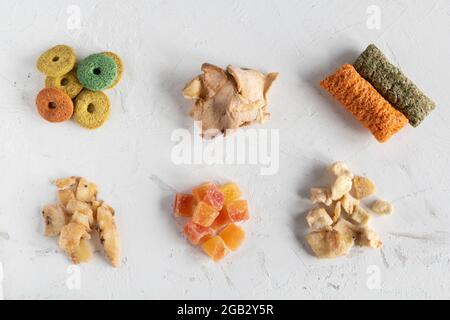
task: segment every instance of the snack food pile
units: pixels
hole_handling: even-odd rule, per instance
[[[196,77],[187,84],[183,90],[183,96],[187,99],[195,100],[195,103],[189,114],[193,119],[202,123],[202,133],[204,138],[213,138],[221,134],[226,134],[245,126],[248,126],[255,123],[264,123],[270,119],[270,114],[268,110],[268,93],[273,83],[278,76],[278,73],[272,73],[264,74],[255,70],[240,68],[236,68],[230,65],[225,70],[212,64],[204,63],[201,68],[203,74]]]
[[[409,122],[413,127],[417,127],[435,107],[435,103],[428,98],[425,94],[396,67],[390,63],[379,49],[372,43],[358,58],[353,66],[349,64],[343,65],[333,74],[321,81],[321,86],[331,94],[369,130],[379,142],[384,142],[400,130]]]
[[[212,182],[202,184],[192,190],[192,194],[181,193],[177,193],[174,202],[174,216],[187,218],[188,220],[184,226],[183,231],[186,238],[194,245],[200,245],[205,253],[214,261],[218,261],[225,257],[230,251],[235,251],[240,247],[244,240],[245,236],[245,232],[237,223],[245,221],[249,219],[248,201],[239,198],[243,195],[236,183],[229,183],[218,186]]]
[[[330,168],[335,178],[331,187],[310,188],[310,201],[317,206],[307,214],[306,218],[309,229],[309,233],[306,237],[307,242],[315,255],[319,258],[334,258],[346,255],[354,244],[365,247],[382,248],[382,242],[376,232],[368,226],[371,218],[371,211],[380,215],[386,215],[394,212],[391,203],[378,199],[372,202],[370,210],[363,206],[362,201],[367,198],[374,195],[376,190],[375,184],[368,178],[360,176],[355,176],[343,162],[336,162]]]
[[[114,88],[121,79],[123,71],[123,65],[119,56],[111,52],[105,52],[91,55],[77,63],[75,52],[71,47],[64,45],[57,45],[43,53],[38,59],[36,66],[39,71],[46,75],[45,88],[38,93],[36,100],[37,110],[41,117],[50,122],[63,122],[73,118],[82,127],[89,129],[95,129],[103,125],[109,117],[111,108],[109,99],[102,90]]]
[[[89,261],[92,257],[92,249],[89,241],[94,230],[98,233],[105,255],[114,267],[119,266],[120,254],[120,245],[119,236],[114,216],[115,214],[114,210],[102,200],[97,200],[97,186],[84,178],[78,177],[70,177],[56,180],[55,184],[57,188],[59,203],[45,206],[42,211],[45,226],[44,233],[48,237],[59,236],[59,247],[67,253],[75,264]]]

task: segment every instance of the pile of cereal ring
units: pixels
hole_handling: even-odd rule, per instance
[[[58,45],[44,52],[37,61],[36,68],[46,76],[45,88],[38,93],[36,100],[37,110],[41,117],[50,122],[63,122],[73,118],[82,127],[89,129],[96,129],[103,125],[109,117],[111,108],[109,99],[103,90],[115,87],[121,80],[123,69],[122,61],[117,54],[110,52],[99,53],[90,55],[77,63],[75,52],[72,48],[66,45]]]

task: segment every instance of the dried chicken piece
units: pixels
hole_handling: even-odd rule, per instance
[[[187,84],[183,90],[183,96],[187,99],[196,100],[194,105],[189,114],[194,120],[202,122],[202,133],[205,138],[213,138],[221,133],[226,134],[229,130],[233,131],[241,127],[250,125],[254,123],[263,123],[270,119],[270,114],[268,111],[268,99],[267,94],[279,73],[274,73],[264,74],[255,70],[240,68],[235,68],[229,65],[225,70],[212,64],[204,63],[201,68],[203,73],[192,80]]]
[[[98,230],[100,237],[101,242],[103,246],[105,254],[110,261],[113,266],[116,267],[119,265],[120,253],[120,244],[118,232],[114,216],[114,212],[107,204],[102,204],[97,210],[97,220]]]
[[[89,240],[90,236],[85,226],[82,225],[76,222],[71,222],[62,228],[59,240],[59,244],[60,248],[66,252],[72,259],[73,263],[77,264],[82,262],[86,262],[85,258],[90,257],[91,256],[90,249],[85,243],[82,243],[82,240]],[[88,253],[85,251],[89,251]]]
[[[319,258],[334,258],[346,255],[349,251],[353,245],[353,238],[349,238],[346,234],[341,233],[336,230],[323,230],[309,233],[306,237],[308,243],[315,255]]]
[[[322,203],[326,205],[326,206],[330,206],[332,203],[331,196],[331,192],[329,189],[325,188],[311,188],[310,191],[310,199],[313,205],[314,204],[318,204]]]
[[[80,177],[70,176],[72,177],[63,178],[55,180],[54,183],[58,189],[64,189],[76,186],[78,184],[79,178]]]
[[[64,209],[61,205],[48,205],[43,208],[42,213],[44,220],[45,227],[44,232],[45,236],[56,236],[60,234],[61,230],[68,221],[69,219]]]
[[[93,212],[90,205],[87,203],[77,200],[70,200],[66,206],[66,211],[73,215],[77,212],[84,215],[88,217],[89,224],[91,225],[94,223],[94,219]]]
[[[46,206],[42,211],[45,222],[45,235],[52,236],[59,235],[59,246],[71,257],[72,261],[76,264],[89,261],[92,256],[92,249],[89,241],[91,237],[90,233],[97,229],[99,233],[105,250],[105,254],[114,266],[117,266],[119,262],[119,241],[117,229],[114,220],[114,210],[102,201],[97,199],[97,185],[84,178],[72,176],[67,178],[57,179],[54,183],[58,189],[57,193],[60,204]]]
[[[325,209],[321,208],[317,208],[313,210],[312,210],[308,213],[306,218],[308,225],[312,231],[320,230],[325,229],[332,229],[330,228],[333,223],[333,221]]]
[[[97,191],[97,187],[95,183],[90,182],[84,178],[80,178],[76,191],[76,199],[86,202],[91,202],[95,200],[96,200]]]
[[[70,200],[75,200],[75,194],[73,190],[69,189],[60,189],[62,190],[58,190],[58,198],[60,202],[63,206],[66,206]]]

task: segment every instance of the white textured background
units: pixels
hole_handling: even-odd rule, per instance
[[[4,271],[3,287],[5,299],[89,298],[287,298],[450,298],[449,179],[450,138],[448,101],[450,65],[450,3],[446,1],[159,1],[2,1],[0,7],[0,256]],[[270,94],[273,118],[264,128],[280,129],[280,170],[276,176],[261,176],[257,166],[175,166],[170,159],[172,131],[177,128],[191,128],[192,124],[186,114],[190,104],[182,99],[180,92],[185,82],[199,73],[200,64],[206,61],[224,66],[230,64],[280,72],[280,77]],[[375,43],[437,102],[438,108],[418,129],[407,127],[383,146],[317,87],[317,81],[343,63],[351,63],[370,42]],[[304,198],[307,188],[321,177],[323,166],[337,159],[346,161],[357,173],[366,174],[377,182],[379,196],[392,200],[397,210],[392,217],[376,218],[373,224],[386,244],[382,250],[354,249],[348,257],[330,261],[318,261],[305,250],[302,240],[305,226],[302,218],[310,203]],[[109,49],[122,55],[126,68],[123,80],[116,89],[108,91],[113,107],[112,117],[100,130],[90,132],[71,122],[55,125],[44,122],[35,111],[34,100],[45,79],[33,67],[41,51],[60,42],[73,46],[80,57]],[[99,184],[101,197],[116,207],[123,248],[123,265],[117,270],[110,267],[99,252],[92,262],[81,266],[82,285],[80,290],[68,290],[66,286],[68,258],[58,250],[57,240],[42,236],[41,206],[55,200],[55,190],[49,181],[63,175],[84,175]],[[185,190],[200,182],[210,180],[237,180],[250,201],[253,218],[244,225],[249,237],[240,250],[216,265],[186,242],[171,214],[172,189]],[[382,30],[368,30],[366,7],[374,4],[381,8]],[[67,29],[68,5],[76,3],[81,9],[81,30]],[[381,288],[372,290],[366,286],[371,265],[380,268]]]

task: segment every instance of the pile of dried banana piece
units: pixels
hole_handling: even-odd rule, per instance
[[[368,226],[371,218],[370,212],[362,206],[361,200],[373,195],[376,189],[374,184],[369,178],[354,175],[343,162],[336,162],[330,168],[335,177],[335,181],[330,188],[311,188],[310,193],[310,199],[312,203],[319,206],[309,212],[306,217],[310,232],[305,238],[315,255],[319,258],[334,258],[346,255],[354,244],[365,247],[382,248],[382,242],[376,232]],[[393,209],[390,203],[380,200],[375,200],[371,206],[371,211],[381,215],[392,213]]]
[[[63,250],[71,257],[72,261],[76,264],[89,261],[92,256],[92,249],[89,241],[93,230],[97,231],[106,256],[114,267],[119,266],[120,254],[120,245],[118,232],[114,216],[114,211],[111,207],[101,200],[97,200],[97,186],[84,178],[78,177],[67,177],[69,178],[58,179],[54,183],[58,189],[58,195],[59,203],[45,206],[42,211],[45,226],[44,233],[47,236],[59,236],[59,246]]]

